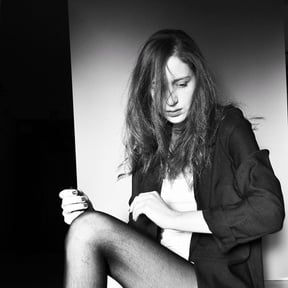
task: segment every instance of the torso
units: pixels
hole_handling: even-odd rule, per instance
[[[167,179],[163,180],[161,192],[161,196],[168,206],[177,211],[182,211],[180,212],[197,210],[196,202],[194,198],[194,194],[193,189],[191,189],[186,180],[183,174],[181,174],[172,182]],[[171,250],[175,253],[188,260],[189,254],[189,250],[192,233],[190,232],[179,231],[170,229],[163,229],[161,235],[161,244]]]

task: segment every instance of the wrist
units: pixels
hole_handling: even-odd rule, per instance
[[[208,233],[210,234],[211,232],[203,216],[203,214],[201,210],[196,210],[194,211],[187,211],[183,212],[175,211],[173,212],[173,216],[171,217],[167,228],[182,231],[191,232],[204,233]]]
[[[177,230],[178,223],[181,217],[184,212],[182,212],[171,209],[169,216],[167,219],[167,224],[165,228],[166,229],[170,229]]]

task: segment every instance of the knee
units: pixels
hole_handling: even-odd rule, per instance
[[[112,227],[112,222],[110,218],[107,214],[100,212],[85,212],[73,221],[69,228],[66,238],[65,244],[67,253],[72,250],[77,250],[82,247],[88,246],[93,248],[97,243],[102,241],[106,236],[104,235],[109,235],[109,231],[111,231]]]

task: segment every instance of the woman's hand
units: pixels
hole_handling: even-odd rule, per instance
[[[71,224],[73,220],[83,213],[88,210],[94,210],[92,204],[87,195],[83,193],[83,192],[76,189],[64,189],[59,193],[59,197],[62,199],[61,207],[63,211],[62,210],[62,214],[64,217],[64,222],[70,225]]]
[[[169,207],[164,201],[161,197],[158,192],[155,191],[151,192],[140,193],[138,196],[136,196],[130,206],[129,211],[132,215],[133,220],[136,221],[141,214],[145,214],[150,220],[163,229],[166,228],[170,228],[169,224],[173,218],[177,215],[177,212]]]

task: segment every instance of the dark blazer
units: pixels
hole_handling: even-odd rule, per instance
[[[284,217],[284,206],[280,183],[274,174],[270,163],[268,150],[259,150],[250,122],[246,119],[239,108],[231,107],[225,111],[225,115],[218,126],[215,136],[211,141],[212,165],[203,171],[199,180],[194,182],[194,192],[198,210],[202,210],[205,219],[213,235],[207,234],[193,233],[191,239],[189,260],[193,260],[199,288],[226,287],[240,288],[245,287],[264,287],[263,266],[261,244],[261,238],[266,235],[277,231],[282,228]],[[132,196],[129,200],[130,204],[139,193],[154,191],[161,192],[162,181],[158,180],[157,167],[147,175],[141,175],[138,171],[132,175]],[[144,215],[140,216],[136,222],[133,221],[130,214],[129,224],[149,236],[159,241],[161,229]]]

